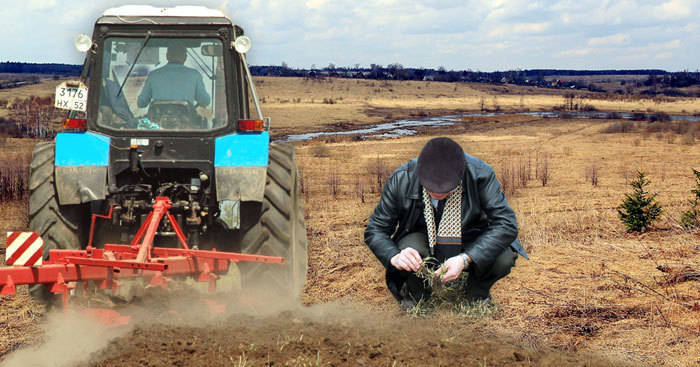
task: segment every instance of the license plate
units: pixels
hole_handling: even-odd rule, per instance
[[[87,101],[88,89],[84,84],[72,82],[63,82],[56,87],[55,102],[55,108],[85,112],[87,108]]]

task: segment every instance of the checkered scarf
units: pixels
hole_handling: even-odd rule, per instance
[[[434,255],[434,249],[435,245],[461,245],[462,229],[461,223],[462,193],[462,186],[460,183],[447,197],[444,209],[436,233],[435,214],[435,209],[431,202],[429,192],[423,187],[424,216],[427,227],[428,236],[431,255]]]

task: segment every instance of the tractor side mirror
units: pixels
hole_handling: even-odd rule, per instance
[[[221,45],[212,44],[206,45],[206,44],[201,46],[201,54],[204,56],[216,57],[224,55],[223,54],[223,50]]]

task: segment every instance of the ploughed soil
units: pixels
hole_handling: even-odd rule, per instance
[[[164,324],[148,324],[137,328],[127,335],[111,341],[88,365],[95,366],[327,366],[453,366],[457,365],[476,366],[493,365],[502,366],[549,365],[554,366],[607,365],[611,364],[583,356],[552,351],[529,351],[478,328],[460,328],[453,331],[430,320],[419,320],[388,314],[361,314],[339,308],[332,310],[326,315],[313,315],[318,309],[288,311],[265,317],[242,315],[233,316],[220,323],[206,323],[195,326],[171,326]]]
[[[384,307],[374,310],[360,304],[332,303],[305,305],[268,295],[242,296],[236,292],[210,296],[189,284],[176,283],[169,292],[150,288],[145,297],[127,305],[113,305],[101,317],[91,312],[108,309],[95,298],[76,298],[68,310],[47,312],[42,316],[40,340],[4,356],[1,366],[207,366],[453,366],[457,365],[472,366],[606,366],[620,363],[586,354],[569,352],[540,346],[528,346],[515,336],[500,332],[489,326],[489,319],[501,317],[500,307],[491,307],[489,316],[478,315],[473,317],[438,310],[426,317],[415,317],[397,307]]]

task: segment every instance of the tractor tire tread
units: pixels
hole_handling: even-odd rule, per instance
[[[31,230],[39,233],[44,242],[44,258],[48,258],[50,249],[79,249],[81,245],[79,235],[79,226],[66,216],[63,210],[76,210],[77,208],[60,207],[55,187],[54,172],[55,143],[51,142],[38,143],[33,152],[33,157],[30,171],[29,186],[30,190],[29,207],[29,226]],[[51,294],[40,284],[30,286],[30,294],[40,302],[50,302]]]
[[[268,175],[260,220],[241,236],[240,246],[243,253],[273,256],[280,256],[286,259],[287,265],[280,266],[257,263],[242,263],[241,274],[243,285],[255,286],[261,282],[282,294],[299,298],[303,290],[308,263],[307,254],[307,242],[302,201],[296,181],[297,168],[295,163],[293,147],[285,144],[270,144]]]

